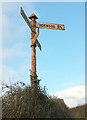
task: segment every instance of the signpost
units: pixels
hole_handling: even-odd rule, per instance
[[[40,28],[51,29],[61,30],[65,30],[65,29],[64,25],[58,24],[45,23],[39,23],[41,22],[37,23],[39,22],[36,23],[36,28]]]
[[[35,20],[39,18],[33,13],[29,18],[31,19],[31,23],[29,20],[23,10],[21,6],[20,11],[20,12],[25,21],[28,25],[31,30],[31,42],[32,52],[32,56],[31,71],[31,87],[36,87],[36,89],[39,83],[38,81],[40,80],[37,79],[36,68],[36,44],[38,46],[41,51],[41,46],[38,40],[37,39],[37,38],[39,34],[39,28],[51,29],[60,30],[65,30],[65,26],[60,24],[56,24],[46,23],[35,22],[37,21]],[[37,31],[36,33],[36,28],[38,28]]]

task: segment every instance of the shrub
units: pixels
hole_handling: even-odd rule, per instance
[[[51,98],[53,97],[47,95],[45,89],[40,89],[42,88],[38,87],[37,91],[32,90],[30,86],[26,86],[24,83],[20,82],[18,84],[18,82],[12,86],[9,86],[10,89],[3,95],[2,100],[2,117],[5,118],[70,118],[70,116],[68,112],[68,108],[65,104],[63,100],[64,99],[59,99],[55,97]]]

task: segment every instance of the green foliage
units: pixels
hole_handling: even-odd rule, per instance
[[[28,86],[27,86],[23,83],[18,83],[16,84],[11,87],[8,87],[12,89],[8,89],[10,90],[4,94],[2,98],[2,117],[5,118],[70,118],[69,111],[68,113],[68,108],[65,104],[63,100],[64,99],[59,99],[55,97],[51,98],[53,97],[47,95],[45,89],[42,89],[38,87],[38,89],[36,90],[30,88],[32,87]]]

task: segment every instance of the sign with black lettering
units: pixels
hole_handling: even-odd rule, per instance
[[[43,23],[37,22],[36,24],[36,28],[40,28],[53,29],[61,30],[65,30],[65,26],[60,24],[55,24],[47,23]]]

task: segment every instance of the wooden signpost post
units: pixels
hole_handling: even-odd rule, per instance
[[[20,12],[22,16],[31,30],[31,40],[32,54],[32,58],[31,73],[31,87],[36,87],[36,89],[39,83],[39,80],[37,79],[36,68],[36,44],[38,46],[41,51],[41,46],[38,40],[37,39],[37,38],[39,34],[39,28],[51,29],[60,30],[65,30],[65,29],[64,25],[58,24],[44,23],[36,22],[36,18],[37,19],[39,18],[33,13],[29,18],[31,19],[31,23],[29,20],[23,10],[21,6],[20,11]],[[36,33],[36,28],[38,28],[37,31]]]

